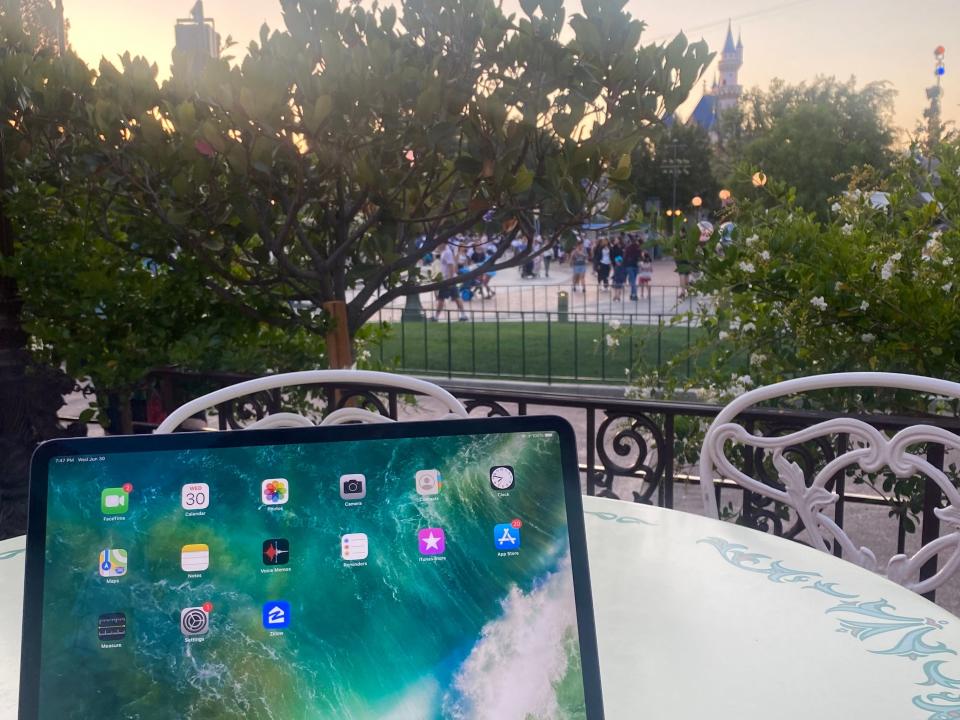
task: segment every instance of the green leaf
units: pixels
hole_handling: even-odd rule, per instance
[[[523,193],[531,188],[534,178],[534,172],[526,167],[521,167],[514,178],[511,189],[516,193]]]
[[[606,215],[611,222],[616,222],[622,219],[626,214],[630,207],[630,203],[618,193],[614,191],[609,200],[607,206]]]
[[[609,177],[613,180],[620,181],[624,181],[629,179],[631,172],[631,159],[629,154],[623,154],[617,164],[616,168],[608,173]]]
[[[226,148],[226,144],[224,139],[219,130],[217,123],[212,120],[206,120],[202,127],[202,136],[211,146],[219,152],[224,152]]]

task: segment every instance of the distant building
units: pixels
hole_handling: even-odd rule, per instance
[[[709,91],[704,84],[704,93],[687,122],[696,124],[708,132],[715,142],[719,136],[719,124],[721,117],[726,111],[738,107],[743,90],[738,78],[739,71],[743,64],[743,45],[740,37],[734,45],[732,26],[728,24],[728,30],[718,66],[719,73]]]
[[[62,0],[15,0],[11,2],[0,2],[0,5],[8,15],[13,17],[15,22],[19,22],[24,31],[35,38],[38,50],[44,48],[63,55],[69,47],[67,33],[69,25],[65,18]]]
[[[220,35],[216,31],[213,19],[204,17],[202,0],[197,0],[191,11],[191,17],[178,19],[175,26],[175,53],[181,53],[192,58],[197,62],[202,62],[208,59],[216,59],[220,57]]]

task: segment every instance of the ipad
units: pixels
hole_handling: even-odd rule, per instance
[[[603,717],[574,435],[566,421],[548,416],[52,441],[39,446],[32,465],[19,717],[24,720],[221,718],[394,720],[456,719],[535,720]]]

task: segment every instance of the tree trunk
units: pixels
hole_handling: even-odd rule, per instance
[[[326,335],[326,345],[329,367],[333,369],[348,368],[352,366],[354,361],[353,354],[352,339],[349,331],[347,307],[343,300],[325,302],[322,307],[333,321]]]
[[[0,539],[22,534],[26,531],[26,507],[30,458],[37,444],[44,440],[79,433],[79,426],[66,431],[59,428],[57,414],[63,403],[63,395],[73,390],[74,382],[58,369],[41,367],[31,362],[27,344],[28,337],[21,324],[22,301],[14,278],[0,275]],[[13,257],[15,248],[13,227],[0,194],[0,256],[7,260]],[[5,160],[0,142],[0,192],[7,187]]]
[[[118,429],[121,434],[128,435],[134,434],[133,424],[132,401],[132,397],[130,393],[122,393],[118,395],[119,400],[118,407],[118,416],[120,420],[120,426]]]

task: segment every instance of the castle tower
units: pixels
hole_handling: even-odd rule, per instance
[[[741,39],[734,45],[731,25],[728,25],[728,31],[718,66],[720,75],[719,84],[716,90],[717,104],[720,113],[737,106],[743,89],[738,80],[738,73],[743,63],[743,47]]]

